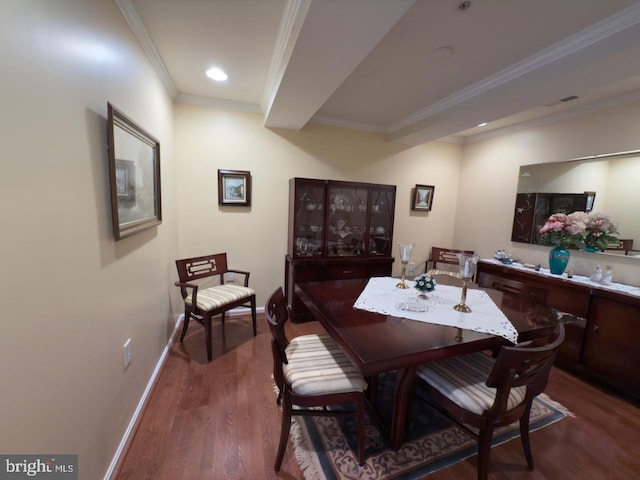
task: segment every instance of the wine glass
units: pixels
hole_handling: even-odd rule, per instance
[[[398,246],[399,248],[400,258],[402,265],[402,270],[401,281],[395,287],[402,289],[406,289],[410,287],[405,283],[406,267],[409,261],[412,251],[414,247],[414,244],[407,244],[399,243]]]
[[[472,279],[475,273],[477,262],[479,258],[478,256],[464,253],[459,253],[457,254],[459,265],[459,271],[462,277],[463,283],[461,297],[461,302],[453,307],[457,311],[465,313],[471,312],[471,309],[466,304],[467,282]]]

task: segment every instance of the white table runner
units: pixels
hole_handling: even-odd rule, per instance
[[[425,301],[429,311],[424,312],[407,310],[399,307],[408,302],[414,304],[420,292],[414,288],[415,281],[405,281],[411,289],[398,289],[395,285],[400,281],[396,278],[386,277],[374,277],[369,280],[364,290],[354,304],[354,308],[399,317],[436,324],[461,328],[483,333],[501,336],[513,343],[517,343],[518,333],[516,329],[504,314],[496,305],[486,292],[474,289],[467,289],[466,303],[473,311],[469,313],[458,312],[452,308],[461,301],[461,287],[442,285],[437,285],[434,291],[425,293],[429,298]]]

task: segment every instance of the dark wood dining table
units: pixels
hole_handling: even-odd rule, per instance
[[[389,432],[391,447],[397,450],[403,442],[407,411],[418,365],[448,357],[489,349],[494,350],[510,342],[499,336],[391,316],[353,308],[354,304],[365,287],[369,279],[353,279],[296,284],[295,291],[314,317],[341,346],[364,376],[375,378],[383,372],[397,371],[394,395],[392,418]],[[536,304],[535,300],[521,295],[483,288],[519,332],[519,342],[535,337],[555,325],[556,319],[544,304]]]

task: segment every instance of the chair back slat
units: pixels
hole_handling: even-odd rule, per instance
[[[223,274],[227,272],[227,258],[226,253],[219,253],[205,256],[176,260],[176,264],[180,281],[185,283],[191,281]]]
[[[289,343],[285,334],[285,324],[289,317],[289,308],[286,302],[282,288],[278,287],[268,299],[265,305],[265,315],[273,338],[274,348],[278,348],[279,358],[273,360],[287,364],[287,359],[285,351]],[[274,354],[277,352],[274,349]]]

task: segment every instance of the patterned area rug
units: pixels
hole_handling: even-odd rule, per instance
[[[475,455],[477,450],[475,437],[420,400],[415,400],[413,404],[405,443],[398,451],[391,450],[376,424],[367,419],[365,438],[365,465],[359,466],[355,455],[357,426],[354,419],[329,417],[294,417],[290,430],[296,458],[306,480],[336,480],[340,479],[369,480],[389,480],[393,479],[414,480]],[[542,428],[571,415],[565,408],[541,394],[534,402],[531,413],[530,432]],[[378,399],[379,412],[385,424],[389,424],[394,374],[380,375]],[[519,437],[518,423],[498,429],[494,435],[493,446]]]

